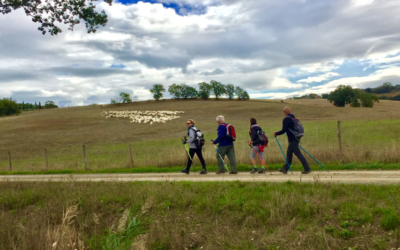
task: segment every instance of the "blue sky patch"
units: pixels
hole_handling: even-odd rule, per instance
[[[172,2],[166,3],[162,3],[158,1],[154,0],[119,0],[117,1],[125,5],[130,4],[135,4],[139,2],[145,2],[154,4],[155,3],[160,3],[166,8],[171,8],[175,10],[176,14],[183,16],[189,15],[190,14],[194,14],[198,15],[205,14],[207,11],[207,6],[203,5],[198,5],[180,4]]]
[[[125,65],[121,64],[113,64],[109,67],[112,68],[122,69],[125,68]]]

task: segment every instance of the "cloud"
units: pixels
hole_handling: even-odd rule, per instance
[[[313,77],[309,77],[305,79],[298,80],[297,82],[305,83],[309,83],[322,82],[327,80],[333,77],[338,76],[339,76],[339,74],[335,72],[330,72],[328,73]]]
[[[216,70],[210,71],[206,71],[199,74],[202,75],[209,76],[212,75],[216,75],[223,74],[224,72],[224,71],[218,68],[214,69]]]

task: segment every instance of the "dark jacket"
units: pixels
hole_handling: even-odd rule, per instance
[[[260,130],[262,130],[261,127],[257,126],[252,126],[249,133],[251,138],[251,141],[253,141],[253,146],[258,146],[263,144],[259,141],[258,132]]]
[[[227,132],[227,128],[222,124],[218,126],[217,132],[218,136],[217,139],[214,140],[214,144],[220,143],[219,144],[219,146],[228,146],[233,145],[233,143],[232,141],[228,139]],[[223,124],[227,125],[226,123]]]
[[[291,114],[288,114],[283,120],[282,130],[277,132],[276,133],[277,136],[286,133],[289,142],[298,142],[294,135],[290,130],[294,130],[294,121],[293,123],[292,118],[296,118],[295,117],[295,116]],[[291,118],[289,117],[293,117]]]

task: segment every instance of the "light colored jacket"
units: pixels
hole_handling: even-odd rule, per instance
[[[195,144],[195,142],[196,136],[195,131],[197,131],[197,128],[195,127],[191,127],[189,130],[189,135],[188,142],[190,146],[191,149],[195,149],[197,148]]]

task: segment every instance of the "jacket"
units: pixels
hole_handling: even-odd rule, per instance
[[[196,137],[196,131],[197,131],[196,127],[192,126],[188,128],[188,142],[191,149],[196,149],[197,147],[194,141],[195,141]]]
[[[292,120],[292,118],[296,118],[295,117],[293,114],[289,114],[283,119],[282,130],[277,132],[276,133],[277,136],[286,133],[289,142],[298,142],[294,135],[290,130],[294,130],[294,124]]]
[[[219,143],[219,146],[228,146],[233,145],[233,142],[230,140],[229,139],[227,135],[227,130],[226,123],[222,123],[224,124],[219,125],[217,131],[218,136],[217,139],[214,140],[214,144],[215,144]]]
[[[257,146],[262,145],[262,142],[261,144],[259,140],[258,133],[256,133],[260,130],[263,130],[259,126],[255,124],[256,125],[252,125],[250,130],[249,132],[251,139],[252,142],[253,140],[253,146]]]

